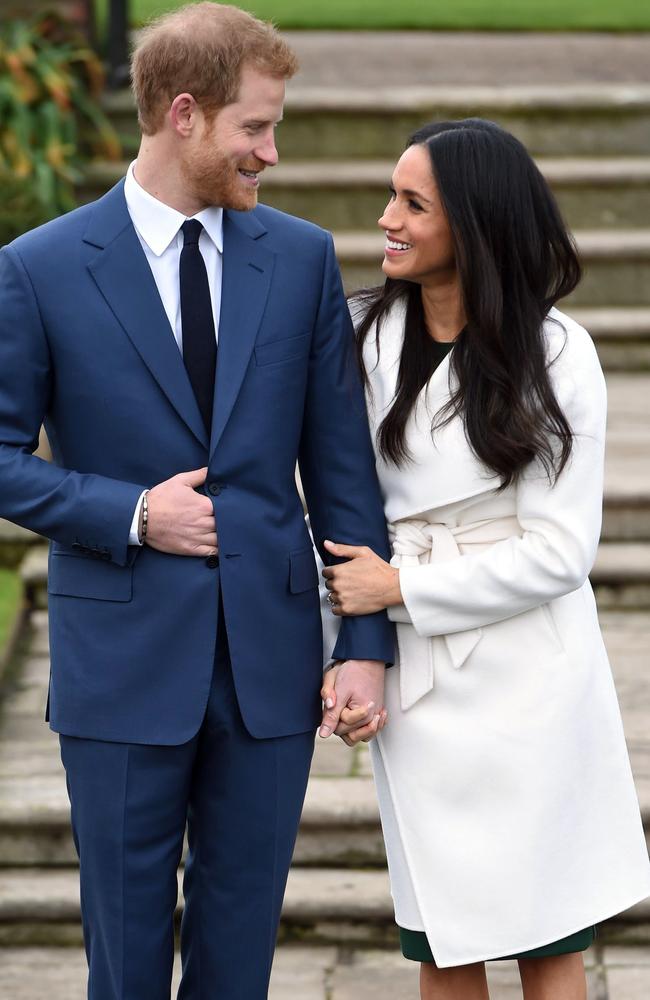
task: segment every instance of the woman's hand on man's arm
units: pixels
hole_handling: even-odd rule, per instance
[[[347,562],[324,568],[322,573],[330,593],[328,598],[333,614],[339,616],[372,614],[391,606],[403,603],[400,589],[399,570],[378,556],[368,546],[354,546],[336,543],[326,540],[324,545],[328,552],[336,557],[347,559]]]

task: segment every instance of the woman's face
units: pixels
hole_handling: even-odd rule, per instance
[[[377,224],[386,231],[385,254],[382,269],[389,278],[409,280],[427,287],[447,283],[455,276],[456,269],[451,233],[432,173],[429,154],[425,146],[415,145],[406,150],[396,165],[392,179],[390,200]]]

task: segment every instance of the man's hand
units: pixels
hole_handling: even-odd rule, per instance
[[[326,672],[321,693],[325,707],[319,735],[325,739],[333,733],[340,736],[350,747],[361,741],[368,742],[386,724],[387,714],[383,704],[385,663],[371,660],[347,660],[334,666]]]
[[[212,501],[206,496],[195,492],[195,488],[204,484],[207,474],[207,468],[179,474],[153,487],[148,494],[148,523],[145,543],[153,548],[163,552],[177,555],[205,557],[219,553],[214,512]]]
[[[354,546],[334,543],[326,539],[324,546],[328,552],[337,557],[347,559],[347,562],[324,568],[322,573],[329,591],[328,598],[332,612],[335,616],[372,614],[391,606],[403,603],[399,582],[399,570],[382,559],[366,546]]]

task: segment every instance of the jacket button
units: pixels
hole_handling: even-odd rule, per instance
[[[222,488],[223,487],[219,484],[213,482],[209,484],[208,489],[209,493],[213,496],[217,496],[221,494]]]
[[[216,569],[219,565],[219,557],[216,555],[210,555],[205,559],[206,566],[210,569]]]

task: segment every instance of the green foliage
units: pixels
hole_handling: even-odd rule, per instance
[[[307,3],[303,0],[229,0],[262,18],[275,21],[281,28],[316,29],[421,29],[454,30],[568,30],[629,31],[650,29],[650,4],[641,0],[546,0],[418,0],[324,0],[320,3]],[[129,12],[132,24],[141,24],[154,16],[182,5],[187,0],[130,0]],[[106,24],[108,0],[95,0],[99,24]]]
[[[0,568],[0,657],[11,632],[22,602],[22,591],[20,579],[16,573],[9,570]]]
[[[117,135],[99,107],[98,100],[104,81],[102,65],[81,34],[56,13],[42,13],[30,21],[16,20],[4,22],[0,28],[0,174],[15,179],[8,192],[0,188],[0,218],[17,221],[21,204],[26,212],[24,230],[40,212],[39,222],[75,207],[73,186],[80,178],[80,167],[84,160],[97,156],[117,160],[121,151]]]
[[[45,222],[55,214],[42,203],[30,178],[17,178],[7,170],[0,170],[0,246],[7,244],[23,233]]]

